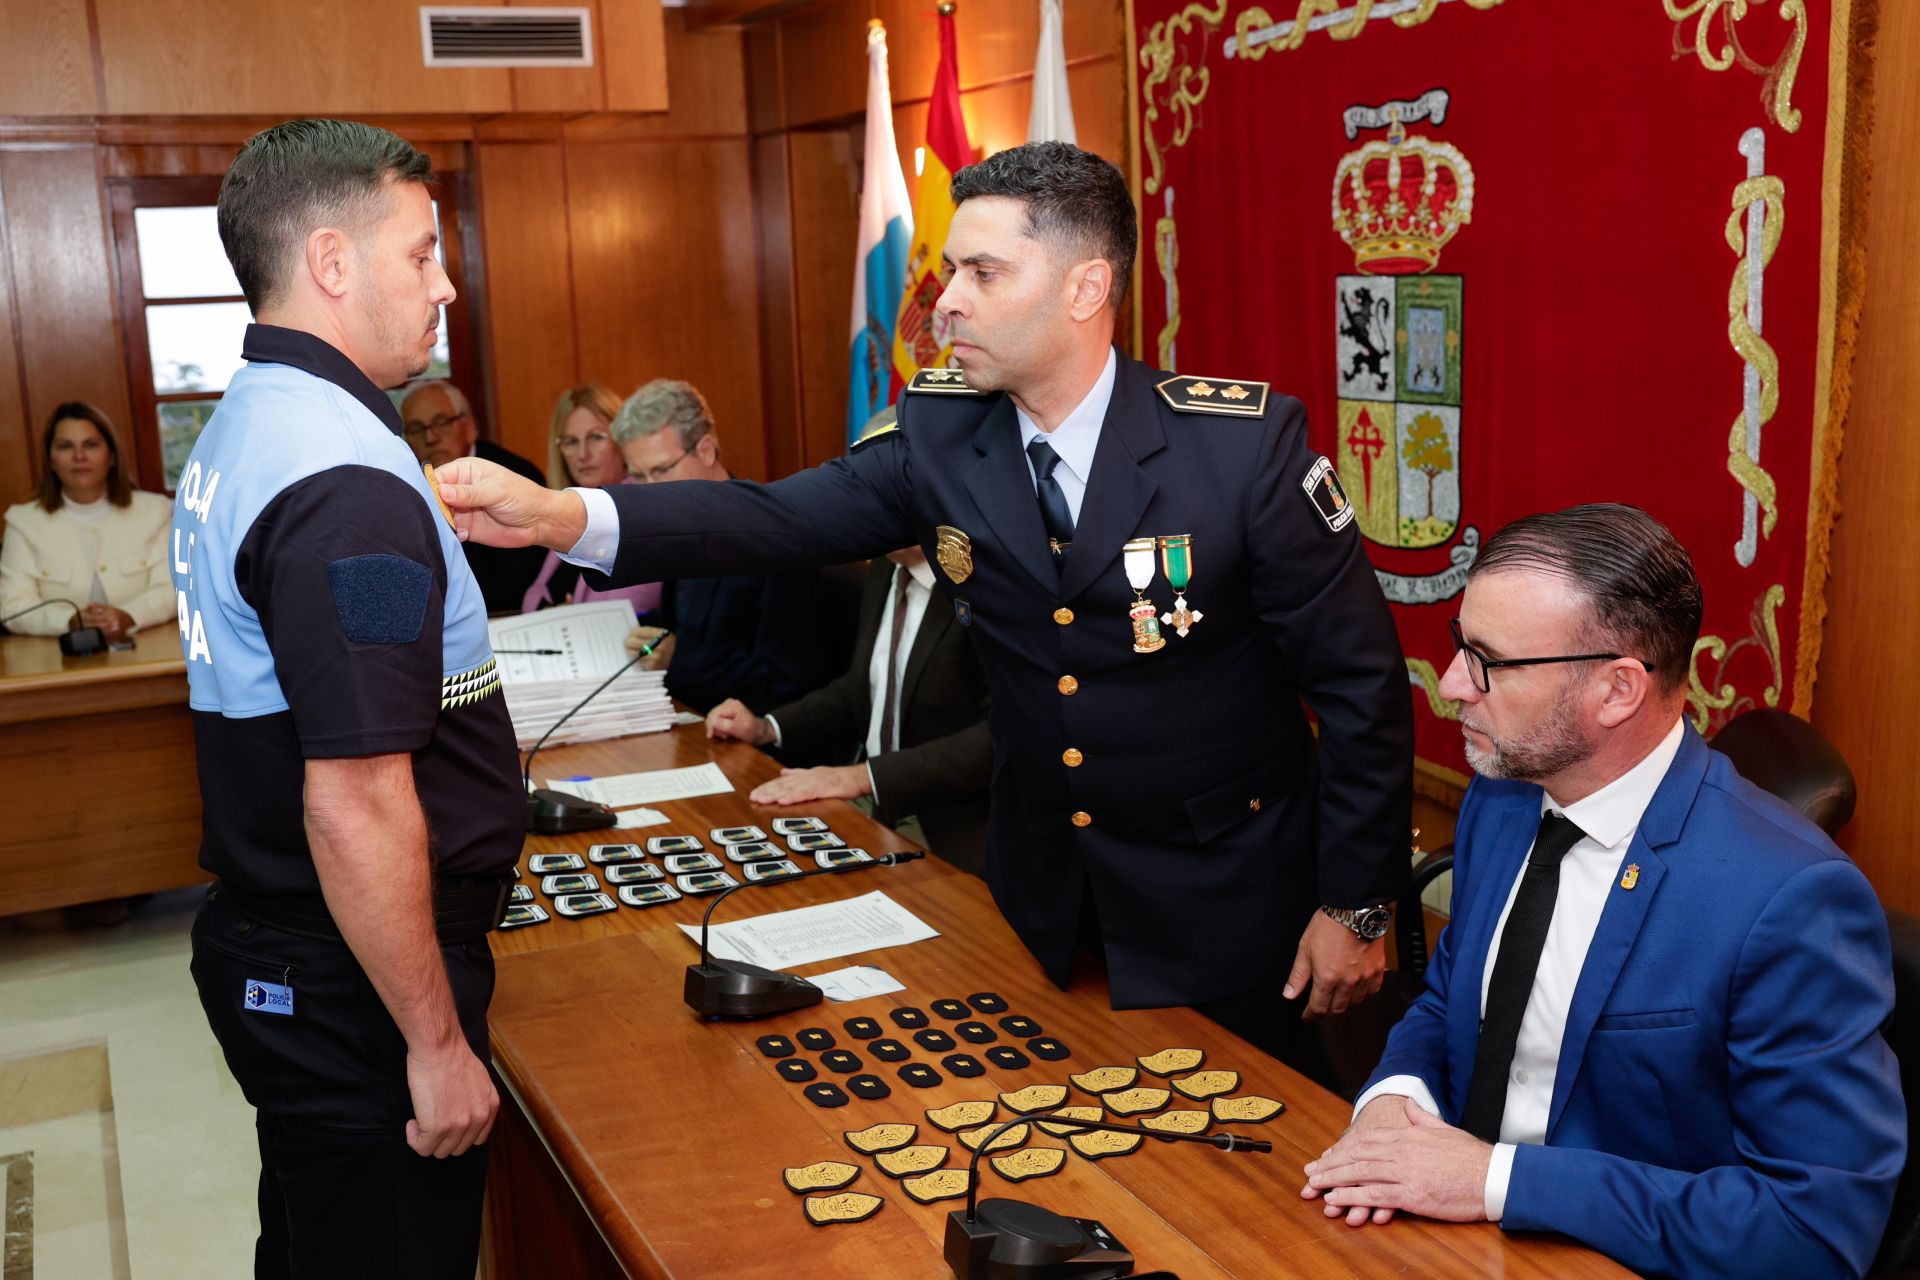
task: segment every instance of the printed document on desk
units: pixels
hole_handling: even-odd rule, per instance
[[[714,926],[710,931],[709,951],[713,956],[781,969],[939,937],[938,932],[879,890],[855,898],[783,911]],[[695,924],[679,926],[698,945],[701,930]]]
[[[549,788],[617,809],[730,792],[736,789],[720,767],[710,761],[697,766],[640,772],[596,778],[550,779],[547,784]]]

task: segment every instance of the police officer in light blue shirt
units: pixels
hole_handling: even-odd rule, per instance
[[[218,878],[193,928],[193,974],[211,1026],[256,1115],[260,1154],[258,1277],[393,1275],[470,1279],[475,1268],[488,1136],[499,1102],[484,1061],[493,966],[485,935],[500,920],[525,821],[514,741],[485,627],[484,603],[454,534],[383,390],[423,372],[451,286],[437,258],[429,160],[391,132],[351,122],[300,119],[255,135],[232,164],[219,195],[219,232],[257,321],[245,332],[245,360],[190,456],[178,487],[170,547],[204,805],[202,865]]]

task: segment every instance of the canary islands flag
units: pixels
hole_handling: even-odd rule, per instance
[[[875,18],[869,22],[868,45],[869,76],[864,156],[865,185],[862,193],[852,306],[850,354],[850,394],[847,424],[848,443],[856,440],[872,415],[892,402],[896,385],[893,370],[892,337],[905,274],[907,254],[914,223],[893,130],[886,36],[883,24]]]
[[[922,367],[945,367],[951,352],[944,325],[933,307],[945,287],[940,259],[954,210],[950,192],[951,177],[971,161],[972,149],[968,142],[958,86],[957,49],[952,4],[941,4],[938,15],[940,55],[930,102],[923,163],[914,197],[912,243],[893,345],[894,385],[900,386]]]

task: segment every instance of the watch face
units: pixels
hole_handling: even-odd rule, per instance
[[[1391,913],[1387,907],[1376,907],[1358,913],[1355,924],[1357,932],[1367,941],[1372,941],[1384,936],[1390,926]]]

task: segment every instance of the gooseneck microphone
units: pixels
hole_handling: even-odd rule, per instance
[[[541,834],[555,834],[608,828],[616,824],[617,816],[611,808],[562,792],[547,788],[534,789],[531,779],[531,766],[538,752],[559,728],[626,672],[654,652],[672,630],[664,628],[660,635],[555,721],[528,752],[523,765],[523,787],[526,792],[527,831]],[[503,650],[495,652],[559,652]]]
[[[68,656],[86,656],[101,652],[106,646],[105,635],[100,627],[73,626],[63,632],[58,639],[61,651]],[[69,607],[77,618],[82,612],[81,607],[72,601],[61,598],[49,598],[0,618],[0,626],[39,609],[56,604],[63,604]]]
[[[1022,1123],[1143,1135],[1163,1141],[1201,1143],[1226,1152],[1271,1153],[1272,1142],[1231,1133],[1189,1134],[1162,1131],[1143,1126],[1038,1113],[1014,1117],[993,1128],[975,1148],[969,1166],[966,1208],[949,1213],[944,1246],[944,1259],[959,1280],[1111,1280],[1132,1274],[1134,1258],[1111,1232],[1096,1220],[1067,1217],[1033,1204],[1006,1198],[978,1202],[978,1164],[1002,1133]]]
[[[706,1020],[749,1020],[820,1004],[825,993],[806,978],[736,960],[712,958],[710,950],[711,920],[717,907],[731,895],[748,888],[787,883],[803,878],[850,873],[877,867],[900,865],[926,857],[924,851],[910,850],[876,856],[874,861],[813,870],[769,880],[746,880],[719,893],[708,906],[702,918],[699,963],[688,966],[684,989],[685,1003]]]

